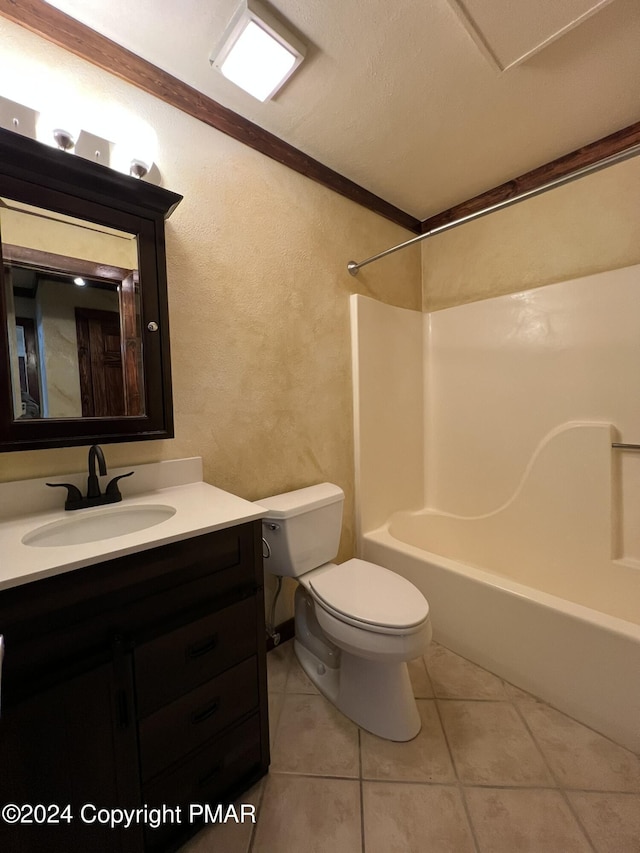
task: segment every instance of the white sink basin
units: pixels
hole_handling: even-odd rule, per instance
[[[41,526],[23,536],[22,543],[29,546],[38,547],[66,546],[87,543],[116,537],[153,527],[172,517],[177,512],[174,507],[166,505],[149,505],[145,504],[109,509],[100,509],[89,512],[82,510],[70,517]]]

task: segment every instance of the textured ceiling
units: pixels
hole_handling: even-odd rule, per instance
[[[640,1],[628,0],[500,0],[501,16],[489,13],[497,0],[338,0],[275,0],[269,5],[309,47],[306,60],[274,100],[261,104],[235,87],[211,67],[208,58],[238,3],[234,0],[51,0],[51,4],[264,128],[314,158],[414,216],[422,219],[640,120]],[[515,57],[517,64],[501,72],[489,47],[497,43],[505,66]],[[534,52],[523,60],[520,55],[532,48]]]

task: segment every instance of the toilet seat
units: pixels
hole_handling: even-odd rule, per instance
[[[308,587],[317,604],[337,619],[365,630],[387,634],[408,634],[420,631],[429,616],[429,604],[417,588],[403,577],[378,565],[359,559],[351,559],[337,566],[325,567],[317,573],[309,573]]]

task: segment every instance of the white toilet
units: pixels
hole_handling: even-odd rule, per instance
[[[414,585],[395,573],[375,564],[358,559],[351,559],[339,565],[329,562],[337,555],[341,529],[344,494],[338,486],[325,483],[259,500],[266,511],[263,520],[263,535],[266,544],[264,566],[269,573],[296,578],[299,583],[295,597],[295,653],[304,671],[321,692],[342,712],[363,728],[383,738],[398,741],[408,741],[419,733],[421,725],[406,663],[424,653],[432,637],[428,602]]]

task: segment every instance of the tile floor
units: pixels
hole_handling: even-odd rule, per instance
[[[240,799],[257,805],[258,823],[218,825],[201,832],[180,853],[523,853],[640,853],[640,758],[506,682],[434,643],[426,656],[410,663],[411,678],[423,723],[421,734],[407,744],[389,743],[362,730],[334,709],[317,691],[299,667],[290,642],[268,653],[272,758],[270,774]]]

